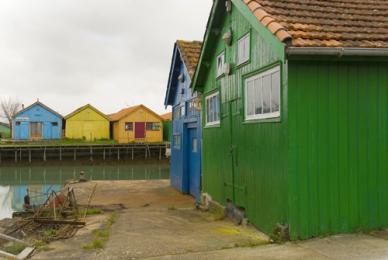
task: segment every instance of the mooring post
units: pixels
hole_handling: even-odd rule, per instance
[[[46,161],[46,146],[44,149],[43,160]]]
[[[159,146],[159,160],[161,160],[162,148],[163,147]]]
[[[73,158],[75,162],[76,160],[77,155],[76,152],[76,148],[74,148],[73,154]]]
[[[90,150],[90,161],[93,161],[93,149],[91,145]]]
[[[59,160],[62,161],[62,149],[60,146],[59,151]]]
[[[29,149],[29,163],[31,163],[31,149]]]
[[[103,149],[103,159],[105,162],[106,156],[105,146]]]
[[[15,150],[15,164],[17,161],[17,150]]]
[[[117,151],[117,159],[120,160],[120,149],[118,146]]]
[[[134,160],[134,147],[132,145],[132,160]]]
[[[20,148],[19,159],[20,162],[22,159],[22,148]]]
[[[145,159],[147,159],[147,147],[145,147]]]

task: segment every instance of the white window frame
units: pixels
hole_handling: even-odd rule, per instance
[[[223,52],[219,54],[216,59],[216,77],[219,77],[223,75],[224,74],[225,62],[225,51],[221,51]],[[222,61],[223,63],[221,69],[219,66],[219,58],[221,58],[222,56]]]
[[[245,119],[246,121],[255,120],[266,119],[279,118],[281,114],[281,88],[282,84],[281,79],[281,73],[280,66],[278,66],[248,78],[244,80],[244,90],[245,102],[244,100]],[[262,114],[248,115],[248,102],[247,104],[248,99],[247,92],[248,82],[254,80],[258,79],[262,80],[267,75],[275,73],[275,72],[279,72],[279,103],[279,111],[268,113]],[[271,93],[271,98],[272,96],[272,91]],[[272,108],[272,103],[271,106]]]
[[[206,95],[205,102],[205,112],[206,126],[210,126],[219,125],[220,123],[220,117],[221,113],[220,108],[220,104],[219,91],[215,92],[214,93],[207,96]],[[215,96],[218,96],[218,120],[216,121],[208,122],[208,103],[207,101],[213,97]]]
[[[246,34],[238,40],[237,49],[237,65],[240,65],[249,61],[250,59],[250,33],[248,33]],[[247,44],[245,50],[247,52],[246,54],[247,56],[242,59],[241,60],[240,53],[242,47],[243,49],[245,44]]]

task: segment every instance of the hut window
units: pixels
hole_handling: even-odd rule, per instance
[[[250,57],[250,35],[249,33],[244,36],[238,41],[238,47],[237,60],[237,64],[239,65],[248,61]]]
[[[280,67],[276,67],[249,78],[245,80],[245,116],[246,120],[263,119],[280,117]]]
[[[223,74],[224,74],[225,57],[225,51],[222,52],[222,53],[217,56],[217,74],[216,76],[218,77],[222,75]]]
[[[149,131],[159,131],[161,128],[160,123],[154,122],[147,122],[146,125],[146,130]]]
[[[220,118],[219,99],[219,92],[217,92],[213,94],[206,97],[206,125],[215,125],[220,123]]]
[[[53,122],[51,123],[53,127],[58,126],[58,122]]]
[[[175,107],[174,110],[173,115],[174,113],[173,117],[176,121],[177,120],[185,116],[185,106],[183,103],[183,105]]]
[[[180,149],[181,145],[181,136],[179,135],[174,135],[173,141],[173,145],[174,149]]]
[[[133,131],[133,122],[126,122],[125,125],[125,131],[129,132],[127,131]]]
[[[19,121],[17,121],[16,124],[18,126],[22,123]]]

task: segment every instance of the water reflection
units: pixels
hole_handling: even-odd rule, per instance
[[[169,179],[169,164],[152,164],[134,164],[104,165],[70,166],[66,165],[56,166],[31,166],[9,167],[0,167],[0,219],[10,217],[14,211],[19,211],[23,209],[24,197],[29,188],[32,205],[38,205],[44,202],[49,192],[53,191],[59,191],[65,182],[72,179],[78,179],[80,171],[84,171],[89,180],[140,180],[165,179]]]

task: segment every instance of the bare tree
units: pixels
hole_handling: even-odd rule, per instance
[[[12,120],[13,118],[20,109],[21,105],[19,101],[15,99],[9,98],[7,99],[3,99],[1,102],[1,109],[4,116],[8,121],[9,123],[11,133],[11,137],[13,135],[12,126]]]

